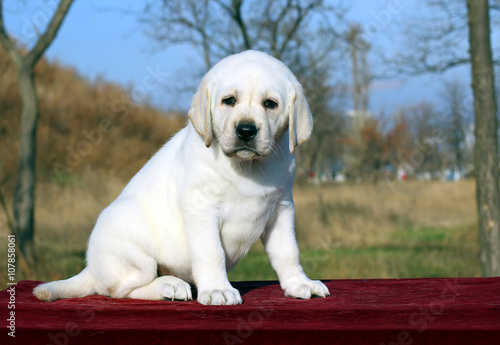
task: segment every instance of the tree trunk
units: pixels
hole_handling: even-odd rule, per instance
[[[484,276],[500,276],[500,231],[499,227],[500,219],[499,174],[498,141],[497,128],[498,130],[497,108],[494,85],[494,78],[490,38],[489,5],[487,0],[467,0],[468,11],[470,51],[472,66],[472,83],[474,94],[475,122],[475,135],[476,141],[474,155],[476,182],[476,190],[479,233],[481,249],[481,262]]]
[[[316,146],[314,150],[311,154],[310,164],[309,169],[309,173],[314,172],[315,172],[316,176],[319,174],[320,168],[318,165],[318,160],[322,145],[323,145],[323,141],[324,137],[321,133],[317,133],[317,142]]]
[[[39,112],[32,68],[24,66],[19,70],[18,87],[22,102],[22,109],[21,120],[18,179],[14,197],[14,227],[15,233],[18,237],[18,243],[21,253],[28,262],[34,262],[33,238],[34,236],[34,209],[35,187],[36,140],[36,131]]]
[[[0,0],[0,43],[6,51],[16,68],[18,77],[18,88],[22,103],[19,157],[18,180],[14,196],[14,217],[13,224],[14,232],[18,238],[18,243],[22,257],[29,263],[33,263],[35,259],[34,250],[34,218],[36,147],[36,132],[39,114],[38,103],[34,81],[34,66],[54,39],[73,0],[61,0],[45,32],[39,36],[33,48],[23,56],[5,30],[3,18],[3,4]]]

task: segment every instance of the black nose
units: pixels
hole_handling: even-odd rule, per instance
[[[238,138],[245,142],[247,142],[251,140],[256,136],[258,129],[255,124],[251,123],[241,123],[237,125],[236,130],[236,134]]]

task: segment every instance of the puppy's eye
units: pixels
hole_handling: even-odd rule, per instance
[[[274,109],[279,105],[274,101],[269,99],[264,101],[264,107],[270,109]]]
[[[226,105],[230,105],[230,106],[234,105],[236,100],[235,99],[234,97],[227,97],[222,100],[222,104],[223,103]]]

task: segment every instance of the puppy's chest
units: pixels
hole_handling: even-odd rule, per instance
[[[274,198],[264,198],[253,197],[249,198],[229,201],[224,202],[220,210],[220,234],[221,240],[226,256],[226,261],[227,269],[234,267],[241,257],[245,255],[253,244],[257,241],[266,228],[266,224],[271,221],[276,210],[276,206],[278,201]]]
[[[279,199],[278,195],[272,194],[265,196],[240,196],[224,201],[220,206],[220,227],[221,235],[229,239],[236,238],[242,241],[255,241],[262,232],[267,224],[272,218],[276,210],[276,207]]]

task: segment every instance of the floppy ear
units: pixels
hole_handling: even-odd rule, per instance
[[[204,137],[206,146],[209,148],[213,140],[212,121],[211,98],[213,86],[205,80],[207,78],[203,78],[201,83],[197,91],[193,97],[190,110],[189,109],[188,115],[195,129],[200,135]]]
[[[292,80],[292,85],[293,87],[289,92],[289,145],[290,153],[293,154],[295,147],[307,141],[312,133],[313,123],[313,119],[306,99],[301,84],[296,80]]]

